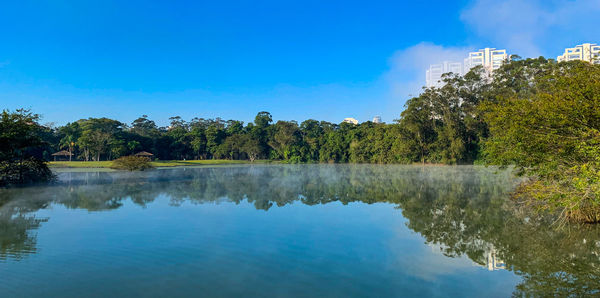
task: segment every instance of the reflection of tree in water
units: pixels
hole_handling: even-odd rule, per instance
[[[24,257],[24,255],[36,252],[36,239],[35,235],[31,235],[29,231],[39,228],[41,222],[47,221],[47,219],[39,219],[34,216],[16,215],[7,218],[4,214],[0,214],[0,260],[5,260],[9,258],[16,259],[20,259]]]
[[[51,202],[73,208],[80,208],[92,211],[118,209],[126,199],[144,207],[160,196],[167,196],[173,206],[188,202],[196,204],[225,201],[239,203],[247,201],[262,210],[297,202],[309,205],[323,204],[338,201],[344,204],[356,201],[367,203],[385,202],[394,204],[400,208],[409,228],[421,234],[427,242],[441,248],[443,253],[449,257],[465,255],[482,266],[488,266],[490,259],[503,261],[505,268],[523,277],[523,281],[514,292],[518,295],[581,295],[598,294],[600,274],[598,254],[600,250],[599,229],[595,226],[558,229],[542,218],[529,218],[506,200],[507,193],[514,186],[515,180],[506,172],[496,173],[490,169],[475,167],[430,167],[346,165],[304,165],[300,166],[257,166],[222,168],[180,169],[134,173],[70,173],[59,186],[0,191],[3,216],[0,223],[3,255],[7,255],[5,247],[11,245],[12,253],[20,247],[25,251],[35,251],[35,238],[26,232],[37,228],[41,222],[32,217],[28,225],[13,215],[44,208]],[[21,206],[22,210],[6,209],[8,205]],[[14,243],[6,245],[7,238]]]
[[[29,214],[29,213],[46,207],[47,205],[39,201],[28,201],[18,205],[12,203],[12,196],[9,196],[8,193],[0,191],[0,261],[11,259],[21,260],[26,254],[36,253],[36,235],[30,232],[40,227],[41,223],[47,221],[47,219],[41,219]],[[10,193],[14,195],[20,191],[17,190]]]
[[[522,212],[511,203],[503,199],[502,190],[496,187],[502,183],[496,183],[484,175],[477,175],[469,178],[458,176],[450,179],[452,183],[435,183],[431,180],[426,180],[418,194],[402,193],[399,204],[405,217],[409,220],[408,227],[422,235],[430,243],[438,244],[446,256],[452,257],[465,255],[478,264],[488,267],[492,252],[497,260],[502,260],[506,269],[510,270],[523,277],[514,294],[518,296],[526,295],[541,296],[582,296],[600,294],[600,229],[596,226],[570,226],[563,228],[553,226],[551,220],[544,218],[532,218],[530,214]]]

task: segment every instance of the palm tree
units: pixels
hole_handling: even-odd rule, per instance
[[[69,159],[71,162],[73,151],[75,144],[79,142],[79,138],[81,135],[81,129],[78,122],[73,122],[66,125],[60,128],[60,131],[63,136],[58,145],[62,148],[68,148],[70,154]]]
[[[59,146],[61,146],[61,149],[67,147],[70,154],[69,157],[69,161],[72,161],[72,151],[75,144],[73,135],[65,135],[60,141]]]

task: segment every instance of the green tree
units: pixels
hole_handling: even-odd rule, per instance
[[[19,109],[13,112],[4,109],[0,115],[0,186],[45,181],[52,179],[53,175],[45,163],[40,156],[34,156],[35,149],[45,145],[40,135],[42,129],[38,123],[39,119],[39,115],[31,113],[29,110]]]
[[[433,142],[437,138],[435,127],[438,120],[433,118],[432,105],[427,96],[411,98],[405,105],[405,109],[402,113],[398,122],[403,129],[405,143],[403,145],[401,150],[402,154],[407,155],[410,161],[419,161],[424,163],[428,158]]]
[[[81,128],[78,122],[74,122],[72,123],[68,123],[64,126],[60,127],[58,130],[62,136],[59,143],[60,148],[67,148],[70,154],[69,161],[73,160],[72,159],[73,151],[78,142],[78,140],[81,135]]]
[[[274,130],[275,132],[269,144],[274,150],[278,156],[285,160],[289,160],[294,157],[297,161],[300,158],[299,153],[299,148],[301,140],[301,133],[299,128],[297,122],[293,121],[278,121],[274,126]]]
[[[131,132],[144,137],[155,137],[158,133],[158,129],[154,121],[150,120],[147,115],[142,115],[142,116],[133,121],[131,125]]]
[[[265,157],[269,155],[269,148],[268,142],[271,134],[270,129],[271,124],[273,120],[271,114],[265,111],[262,111],[257,114],[254,121],[254,125],[249,127],[249,131],[252,137],[258,141],[258,145],[261,150],[259,155]]]
[[[84,156],[86,160],[90,160],[90,155],[93,156],[96,161],[100,161],[101,155],[108,155],[107,158],[110,158],[112,147],[110,146],[119,146],[123,145],[117,139],[122,138],[123,124],[118,121],[106,118],[89,118],[88,120],[79,120],[82,131],[79,141],[80,145],[84,147]]]
[[[556,64],[538,60],[520,62],[528,66],[517,70],[509,69],[530,83],[520,83],[511,91],[503,90],[494,100],[482,105],[491,135],[485,142],[485,156],[488,163],[504,165],[515,165],[521,173],[533,178],[531,182],[521,186],[521,198],[536,199],[529,202],[545,210],[559,211],[567,217],[581,221],[595,222],[600,221],[600,167],[598,149],[600,139],[600,66],[582,62],[573,62]],[[537,69],[535,77],[528,75],[533,69]]]

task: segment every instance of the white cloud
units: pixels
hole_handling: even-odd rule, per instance
[[[440,63],[446,61],[452,61],[461,62],[468,56],[468,52],[472,51],[472,47],[446,47],[430,43],[420,43],[413,46],[396,52],[390,59],[390,69],[384,76],[390,85],[391,98],[406,99],[410,96],[415,96],[419,94],[425,83],[425,71],[431,64]]]
[[[551,0],[474,0],[461,14],[461,20],[476,34],[485,42],[494,43],[486,46],[501,48],[507,48],[509,52],[518,54],[524,57],[535,57],[541,55],[553,57],[561,53],[562,48],[584,42],[600,42],[600,34],[598,29],[600,25],[600,1],[596,0],[563,1]]]

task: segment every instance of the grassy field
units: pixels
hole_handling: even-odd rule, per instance
[[[156,167],[165,167],[188,166],[213,165],[243,164],[249,164],[249,161],[239,160],[171,160],[167,160],[163,161],[153,161],[152,165]],[[51,168],[109,168],[113,161],[57,161],[55,162],[53,161],[48,163]],[[269,161],[256,161],[254,163],[266,163]]]

